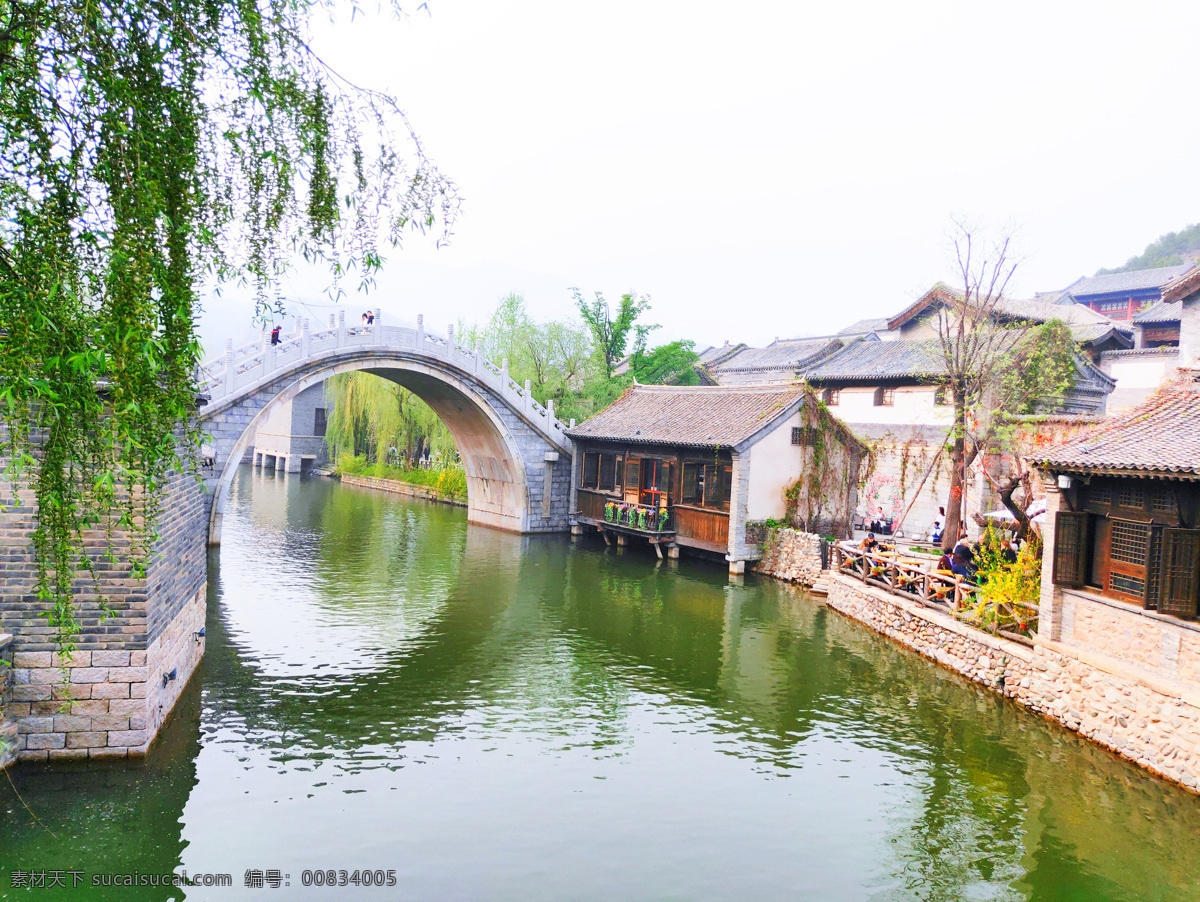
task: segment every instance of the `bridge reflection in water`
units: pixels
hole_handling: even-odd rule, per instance
[[[784,585],[749,578],[743,586],[728,585],[724,567],[660,564],[639,554],[467,526],[461,511],[312,479],[255,474],[245,467],[234,485],[220,560],[211,557],[208,650],[201,673],[145,768],[85,773],[18,771],[20,792],[60,840],[37,830],[7,795],[0,824],[0,878],[7,887],[7,868],[69,860],[90,871],[136,866],[231,871],[239,887],[187,898],[237,898],[244,869],[279,867],[296,879],[304,868],[395,868],[405,895],[417,898],[960,898],[1195,898],[1198,867],[1177,842],[1200,832],[1200,806],[1194,798],[904,651]]]

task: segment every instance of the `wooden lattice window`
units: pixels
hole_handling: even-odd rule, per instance
[[[1152,528],[1149,523],[1110,519],[1109,566],[1110,570],[1107,588],[1112,592],[1145,601],[1147,597]]]
[[[1173,513],[1176,511],[1176,504],[1173,490],[1165,487],[1154,488],[1151,497],[1151,509],[1156,512]]]
[[[1086,578],[1087,566],[1086,542],[1087,534],[1087,514],[1080,512],[1061,511],[1056,514],[1055,526],[1053,570],[1052,579],[1056,585],[1082,586]]]
[[[811,424],[803,427],[793,427],[791,431],[791,444],[801,446],[815,446],[817,443],[817,428]]]
[[[1161,579],[1158,608],[1162,612],[1190,618],[1197,615],[1197,602],[1200,586],[1200,530],[1165,529],[1163,533]]]
[[[681,502],[685,504],[696,504],[701,502],[701,485],[700,481],[702,468],[701,464],[694,462],[683,462],[682,469]]]
[[[1100,505],[1109,506],[1112,502],[1111,486],[1106,483],[1101,483],[1094,485],[1088,487],[1088,497],[1090,501]]]
[[[1136,485],[1127,481],[1123,481],[1120,485],[1118,493],[1118,503],[1120,507],[1134,509],[1140,509],[1144,507],[1144,492],[1141,486]]]
[[[598,486],[599,490],[611,492],[615,489],[616,483],[616,461],[617,459],[615,454],[601,454],[600,458]]]
[[[894,389],[880,387],[875,390],[874,397],[874,406],[894,406]]]
[[[823,397],[824,401],[827,406],[837,406],[840,402],[840,390],[836,389],[825,389]]]
[[[935,406],[947,406],[949,403],[949,392],[947,386],[939,386],[934,393],[934,402]]]
[[[583,463],[581,487],[587,489],[596,489],[598,483],[599,463],[600,454],[595,452],[589,452],[584,454]]]

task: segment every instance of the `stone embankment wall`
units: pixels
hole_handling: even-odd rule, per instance
[[[381,490],[437,502],[463,507],[468,507],[465,502],[443,496],[435,489],[431,487],[416,485],[397,480],[377,477],[343,475],[340,479],[344,484]]]
[[[11,687],[11,634],[0,633],[0,769],[8,766],[15,758],[18,729],[5,704]]]
[[[1152,771],[1200,794],[1200,691],[1184,684],[1141,673],[1123,662],[1094,651],[1039,639],[1033,648],[999,637],[994,637],[959,622],[943,612],[932,610],[841,575],[831,575],[828,605],[949,668],[1045,716]]]
[[[98,586],[84,573],[75,584],[75,611],[81,628],[72,658],[63,660],[57,653],[54,632],[42,614],[48,606],[36,594],[37,566],[29,540],[35,512],[29,488],[21,492],[22,503],[0,513],[0,554],[4,561],[0,632],[12,633],[10,686],[3,698],[3,718],[17,722],[13,751],[21,761],[143,756],[203,655],[206,599],[205,506],[202,488],[190,474],[173,475],[156,524],[158,536],[143,579],[135,576],[128,558],[132,537],[119,532],[114,536],[115,564],[99,559],[106,546],[103,529],[85,533],[86,548],[97,561]]]
[[[754,566],[755,571],[783,580],[813,586],[822,572],[820,544],[822,540],[820,536],[788,528],[779,528],[764,537],[762,544],[763,556]]]

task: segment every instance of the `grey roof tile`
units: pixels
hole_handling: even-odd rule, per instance
[[[1106,420],[1086,433],[1058,446],[1046,450],[1038,463],[1052,469],[1092,471],[1132,471],[1200,477],[1200,370],[1187,369],[1137,407]]]
[[[1182,311],[1182,301],[1167,302],[1159,301],[1146,310],[1138,314],[1133,318],[1133,322],[1139,324],[1174,322],[1180,322]]]
[[[795,339],[777,340],[764,348],[746,348],[715,365],[710,365],[710,369],[715,373],[733,370],[763,370],[784,368],[793,370],[809,361],[823,357],[840,347],[841,342],[835,339],[820,338],[822,339]]]
[[[809,390],[801,383],[763,386],[633,386],[608,408],[567,432],[574,439],[604,439],[643,443],[660,443],[701,447],[734,447],[798,404]]]
[[[834,355],[822,361],[808,371],[807,377],[810,382],[839,381],[870,381],[892,378],[924,378],[935,379],[944,375],[946,371],[940,340],[935,338],[921,339],[902,339],[891,341],[855,341]]]
[[[1189,263],[1151,269],[1086,277],[1069,286],[1068,290],[1076,297],[1096,295],[1161,287],[1192,269]]]

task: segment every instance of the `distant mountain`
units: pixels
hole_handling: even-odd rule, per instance
[[[1194,224],[1178,232],[1167,233],[1148,246],[1142,254],[1131,258],[1122,266],[1111,269],[1100,269],[1095,275],[1101,275],[1164,267],[1200,261],[1200,224]]]

